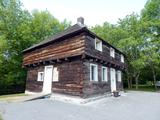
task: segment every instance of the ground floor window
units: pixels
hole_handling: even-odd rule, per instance
[[[102,67],[102,81],[108,81],[107,71],[107,67]]]
[[[90,64],[90,81],[98,81],[98,68],[96,64]]]
[[[38,72],[37,82],[38,81],[43,81],[44,79],[44,72]]]
[[[118,70],[117,73],[117,77],[119,82],[123,81],[122,80],[122,75],[121,71]]]
[[[54,67],[53,72],[53,80],[54,82],[58,81],[59,77],[59,72],[57,68],[58,67]]]

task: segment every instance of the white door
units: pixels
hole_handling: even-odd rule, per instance
[[[53,70],[53,66],[51,65],[49,66],[45,66],[44,75],[43,88],[43,93],[51,93],[52,83]]]
[[[113,68],[110,69],[111,81],[111,92],[116,91],[116,76],[115,69]]]

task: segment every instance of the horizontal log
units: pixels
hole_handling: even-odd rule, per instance
[[[75,42],[77,44],[85,42],[84,41],[83,39],[83,41],[79,39],[81,38],[75,38],[77,39],[73,38],[75,39],[71,38],[73,39],[67,39],[61,42],[56,43],[52,45],[52,44],[47,46],[43,48],[38,49],[29,53],[27,53],[23,56],[25,57],[29,56],[33,56],[33,54],[37,53],[41,54],[41,52],[44,53],[49,49],[52,49],[54,51],[60,50],[66,48],[66,47],[70,47],[75,46]]]
[[[66,46],[64,47],[66,48],[58,50],[50,49],[45,50],[45,52],[41,51],[43,52],[36,53],[32,55],[24,57],[23,61],[24,59],[24,61],[28,59],[35,59],[40,57],[41,56],[46,56],[50,54],[56,54],[67,51],[76,49],[80,47],[83,47],[84,46],[84,42],[82,45],[82,43],[80,44],[75,44],[75,45],[71,47],[70,45],[70,47]]]
[[[50,60],[59,58],[63,58],[71,56],[78,54],[79,55],[83,53],[84,51],[84,47],[74,50],[65,52],[62,53],[49,55],[44,57],[40,57],[39,59],[32,59],[24,61],[22,62],[25,64],[29,62],[35,62],[33,61],[37,62],[38,61],[39,62],[41,60],[50,59]]]

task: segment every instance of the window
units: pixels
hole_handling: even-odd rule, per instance
[[[95,49],[100,50],[98,51],[102,51],[102,41],[97,39],[96,37],[95,39]]]
[[[110,48],[110,56],[114,58],[115,56],[115,50],[112,48]]]
[[[121,71],[117,71],[117,73],[118,81],[121,82],[122,80],[122,78]]]
[[[124,63],[124,57],[121,53],[121,62]]]
[[[107,75],[107,67],[102,67],[102,81],[108,81],[107,78],[108,80]]]
[[[38,77],[37,81],[43,81],[44,79],[44,72],[38,72]]]
[[[59,70],[58,72],[57,67],[54,67],[53,72],[53,80],[54,82],[58,81],[59,75]]]
[[[98,69],[97,65],[93,64],[90,64],[90,80],[93,81],[98,81]]]

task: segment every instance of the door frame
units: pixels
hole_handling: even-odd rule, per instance
[[[111,88],[111,92],[118,90],[116,88],[116,70],[114,68],[110,68],[110,74]]]
[[[52,87],[53,73],[53,65],[47,65],[49,66],[45,66],[44,71],[44,78],[42,90],[43,93],[51,93],[52,91],[51,92]],[[51,74],[50,79],[49,81],[47,77],[49,76],[46,76],[47,68],[51,68],[51,72],[50,70]]]

